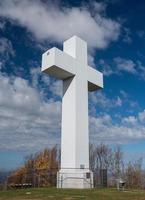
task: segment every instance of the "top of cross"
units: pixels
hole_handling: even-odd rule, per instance
[[[103,88],[103,77],[102,73],[98,71],[93,68],[88,66],[87,61],[87,43],[83,40],[76,36],[73,36],[73,37],[67,40],[63,43],[63,51],[60,50],[56,48],[55,47],[45,52],[42,57],[42,71],[49,74],[50,75],[63,80],[74,76],[78,74],[78,70],[77,67],[81,68],[80,69],[79,71],[83,72],[83,70],[86,70],[86,78],[88,82],[88,87],[89,91],[93,91],[100,88]]]

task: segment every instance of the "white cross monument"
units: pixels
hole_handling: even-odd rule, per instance
[[[103,75],[98,71],[87,65],[87,43],[78,37],[74,36],[67,40],[63,44],[63,51],[60,50],[54,47],[44,53],[42,57],[42,71],[59,79],[63,80],[62,112],[61,135],[61,168],[57,175],[57,188],[93,188],[93,174],[89,168],[89,145],[88,122],[88,90],[93,91],[103,87]]]

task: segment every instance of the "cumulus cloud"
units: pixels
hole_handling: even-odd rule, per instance
[[[12,56],[16,55],[15,54],[11,41],[4,37],[1,37],[0,40],[0,55],[5,57],[5,59],[8,59],[10,55]]]
[[[62,81],[59,80],[54,78],[55,79],[50,78],[47,74],[41,72],[41,71],[40,67],[34,68],[34,67],[30,69],[31,81],[32,85],[36,90],[39,89],[41,94],[41,96],[43,96],[44,97],[48,91],[48,87],[49,88],[49,92],[51,92],[51,96],[52,95],[54,99],[55,97],[55,96],[60,98],[61,96],[62,98],[62,94],[63,88]]]
[[[128,59],[126,59],[119,57],[115,57],[117,58],[113,58],[115,59],[113,60],[116,66],[116,74],[117,72],[120,73],[125,72],[135,75],[141,79],[145,80],[145,66],[143,66],[141,62],[137,60],[136,62],[132,60]]]
[[[0,21],[0,30],[4,30],[5,26],[5,22],[4,21]]]
[[[37,84],[32,85],[26,80],[22,78],[14,76],[8,76],[5,74],[0,73],[0,83],[1,87],[0,94],[0,142],[1,140],[0,150],[13,150],[31,152],[35,152],[46,147],[57,144],[60,144],[60,135],[61,113],[61,101],[55,99],[51,97],[46,99],[43,93],[41,93],[37,87]],[[90,121],[90,142],[99,142],[108,141],[117,143],[119,141],[121,142],[145,138],[144,131],[145,133],[144,123],[145,113],[144,111],[135,116],[129,116],[122,119],[118,122],[114,122],[114,118],[108,114],[102,114],[95,117],[91,112]],[[122,100],[118,97],[114,99],[110,100],[102,95],[98,99],[103,99],[102,105],[111,104],[112,106],[112,101],[115,106],[121,106]],[[53,86],[53,95],[60,95],[58,91],[61,87],[59,83]],[[37,70],[32,70],[35,77]],[[46,92],[48,93],[51,92],[52,88]],[[100,100],[97,106],[101,103]],[[37,83],[36,78],[34,82]],[[96,99],[92,100],[96,101]]]
[[[100,59],[99,62],[99,64],[102,68],[103,75],[108,76],[113,75],[111,74],[116,74],[116,71],[106,62],[102,59]]]
[[[139,120],[142,122],[144,122],[145,120],[145,110],[139,113]]]
[[[106,17],[102,14],[105,9],[104,5],[100,3],[93,3],[93,14],[88,7],[74,7],[70,8],[66,7],[61,7],[54,3],[44,3],[40,0],[34,1],[35,0],[30,1],[26,0],[6,0],[0,2],[0,16],[5,17],[9,19],[14,21],[20,25],[27,28],[38,40],[52,40],[57,42],[61,42],[65,40],[74,35],[78,35],[87,41],[90,47],[105,48],[112,41],[117,40],[120,32],[120,25],[117,21],[110,19]]]
[[[89,54],[88,55],[88,65],[94,68],[96,68],[95,59],[95,58],[92,52]]]
[[[59,96],[57,97],[62,97],[63,93],[63,86],[62,81],[56,80],[58,81],[54,81],[50,86],[49,89],[53,94],[54,95]]]
[[[122,120],[123,123],[131,124],[132,125],[136,125],[137,120],[135,116],[130,116],[128,117],[124,117]]]
[[[130,43],[132,42],[131,34],[131,30],[130,29],[125,27],[123,31],[123,42]]]
[[[117,96],[111,99],[112,98],[107,98],[107,96],[101,91],[99,91],[95,93],[90,93],[89,96],[90,101],[92,104],[91,106],[104,108],[107,109],[111,108],[120,107],[122,105],[122,101],[121,97]]]
[[[145,123],[141,124],[139,120],[139,114],[137,117],[133,116],[130,116],[123,118],[122,119],[119,123],[115,123],[112,121],[114,121],[112,117],[110,115],[104,114],[104,115],[97,118],[93,117],[90,117],[90,129],[91,135],[90,140],[91,138],[92,143],[101,142],[122,143],[126,142],[125,143],[138,140],[145,139]]]
[[[138,73],[137,74],[141,79],[145,80],[145,67],[142,63],[141,61],[137,61],[136,64],[138,69]]]
[[[120,58],[121,57],[118,57],[114,58],[114,61],[118,70],[121,71],[125,71],[129,73],[136,74],[137,73],[136,69],[136,65],[132,60]]]
[[[138,60],[136,61],[131,60],[131,59],[119,57],[114,57],[116,58],[113,58],[112,62],[108,61],[108,64],[105,60],[101,59],[99,60],[99,64],[102,68],[102,71],[105,76],[110,76],[115,74],[118,75],[118,76],[124,74],[122,73],[127,73],[138,77],[140,79],[145,80],[145,67],[142,63],[142,62]]]
[[[8,76],[5,74],[0,73],[0,140],[1,142],[0,149],[5,150],[37,151],[42,148],[47,147],[51,145],[60,144],[61,103],[61,101],[54,96],[61,97],[62,93],[62,85],[60,81],[53,81],[48,76],[40,75],[40,68],[31,68],[31,83],[24,79],[16,76]],[[92,13],[88,7],[74,8],[61,7],[54,4],[45,4],[38,0],[34,1],[22,0],[6,0],[0,2],[0,16],[9,19],[26,28],[40,41],[53,40],[57,42],[61,42],[75,34],[81,37],[87,41],[90,47],[97,48],[105,48],[112,41],[117,40],[120,32],[120,24],[116,21],[109,19],[103,14],[105,11],[105,5],[98,3],[93,4],[94,13]],[[144,132],[145,132],[144,124],[145,114],[145,110],[136,116],[131,116],[125,117],[116,122],[110,114],[103,114],[97,117],[91,113],[90,120],[90,136],[91,142],[103,141],[120,142],[145,138]],[[107,64],[101,59],[100,64],[104,65],[105,74],[109,76],[115,73],[117,74],[127,72],[138,76],[136,65],[141,72],[142,78],[145,73],[144,66],[139,62],[134,62],[129,59],[119,58],[119,57],[112,60],[116,66],[116,70],[112,69],[110,65]],[[111,99],[101,92],[90,94],[90,101],[92,104],[92,108],[98,107],[108,109],[121,107],[123,105],[126,95],[123,90],[121,95],[124,95],[124,99],[120,96],[116,96]],[[0,53],[8,57],[14,54],[12,43],[5,38],[0,38]],[[95,63],[94,59],[90,54],[89,59],[89,64],[93,67],[95,67]],[[2,65],[0,61],[0,69]]]
[[[1,87],[0,94],[0,140],[1,142],[0,149],[5,149],[24,150],[22,151],[30,150],[30,151],[34,150],[36,151],[48,146],[58,144],[59,139],[60,135],[60,124],[61,104],[59,101],[55,101],[51,99],[47,101],[41,98],[40,92],[34,88],[29,85],[28,81],[19,77],[9,77],[0,73],[0,83]]]
[[[15,52],[12,45],[11,41],[4,37],[1,37],[0,40],[0,70],[5,67],[6,62],[12,57],[15,55]]]

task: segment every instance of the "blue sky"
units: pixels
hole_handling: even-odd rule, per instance
[[[23,0],[6,0],[0,2],[0,169],[12,169],[22,164],[25,156],[56,144],[60,145],[61,104],[62,83],[41,73],[40,70],[42,53],[54,46],[62,49],[62,42],[75,34],[88,42],[88,61],[91,66],[104,73],[104,90],[95,92],[89,94],[89,120],[90,142],[96,144],[103,142],[112,146],[116,145],[120,145],[124,151],[126,160],[143,157],[145,157],[145,97],[144,93],[145,89],[145,15],[145,1],[141,0],[138,2],[134,0],[90,1],[57,1],[37,0],[33,1]]]

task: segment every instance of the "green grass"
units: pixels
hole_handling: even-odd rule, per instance
[[[16,190],[0,191],[0,200],[51,200],[49,199],[54,200],[145,200],[145,191],[129,191],[119,192],[114,189],[97,189],[83,190],[77,189],[79,190],[74,189],[74,190],[70,189],[66,189],[46,188],[41,188],[37,189],[24,189]]]

